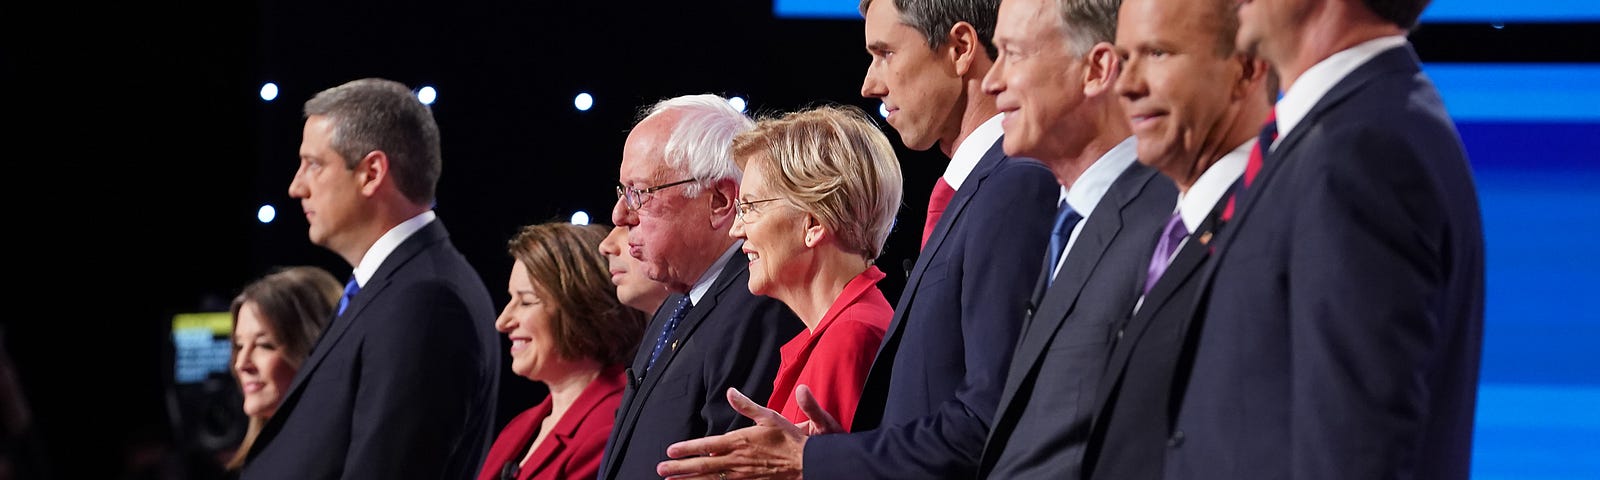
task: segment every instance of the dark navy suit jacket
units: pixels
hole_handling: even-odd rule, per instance
[[[1221,235],[1208,284],[1193,365],[1167,453],[1166,478],[1348,479],[1353,478],[1463,479],[1468,477],[1483,317],[1484,253],[1479,209],[1469,165],[1456,130],[1432,84],[1421,71],[1414,50],[1405,46],[1382,52],[1337,83],[1267,155],[1256,181],[1241,193],[1236,215]]]
[[[803,467],[807,478],[966,478],[974,473],[1009,361],[1048,240],[1060,188],[1052,173],[1037,160],[1005,156],[998,140],[966,178],[946,208],[912,270],[866,382],[851,434],[817,435],[807,441]]]
[[[724,433],[754,424],[729,406],[725,391],[733,386],[752,399],[768,399],[780,361],[780,347],[804,328],[803,322],[778,300],[749,293],[748,260],[737,252],[722,264],[711,266],[721,271],[713,285],[673,331],[672,339],[647,373],[645,369],[657,338],[682,295],[674,294],[663,303],[645,334],[628,374],[631,379],[624,393],[600,468],[600,479],[628,479],[658,478],[657,463],[667,460],[666,449],[672,443]]]
[[[452,245],[441,219],[436,219],[402,242],[382,263],[340,316],[327,328],[298,372],[284,399],[252,448],[241,479],[471,479],[480,467],[496,430],[494,423],[500,365],[499,334],[494,330],[495,308],[481,277]]]
[[[1093,404],[1115,330],[1123,324],[1139,298],[1152,251],[1175,205],[1177,192],[1172,180],[1137,162],[1125,168],[1087,219],[1053,282],[1044,294],[1018,342],[982,460],[981,478],[1079,478],[1093,410]],[[1042,270],[1041,280],[1051,273]]]
[[[1194,316],[1200,275],[1210,256],[1211,243],[1222,226],[1220,215],[1230,196],[1225,194],[1198,228],[1187,237],[1162,275],[1144,296],[1137,310],[1113,337],[1112,350],[1100,383],[1092,429],[1084,460],[1084,478],[1115,480],[1152,480],[1161,478],[1166,441],[1170,433],[1175,403],[1174,386],[1177,372],[1188,369],[1180,361],[1188,344],[1191,320]]]

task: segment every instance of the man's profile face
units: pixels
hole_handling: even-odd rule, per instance
[[[299,153],[300,163],[288,189],[289,196],[299,200],[309,225],[309,237],[312,243],[341,253],[352,240],[345,239],[361,214],[359,206],[363,200],[360,191],[364,178],[346,164],[346,159],[333,149],[332,143],[335,127],[332,117],[314,114],[305,121]]]
[[[1073,52],[1054,0],[1003,0],[998,13],[995,40],[999,55],[983,82],[985,92],[996,95],[996,106],[1004,115],[1004,150],[1009,155],[1048,159],[1067,158],[1074,155],[1070,133],[1075,129],[1072,112],[1084,102],[1085,60]]]
[[[920,151],[929,149],[941,140],[952,141],[959,132],[963,78],[956,74],[948,45],[930,49],[928,40],[916,29],[902,22],[893,0],[876,0],[871,3],[865,15],[865,45],[872,58],[862,84],[862,97],[881,99],[889,113],[886,120],[899,134],[903,143],[909,148]]]
[[[1160,0],[1124,0],[1119,15],[1116,48],[1123,61],[1117,89],[1137,142],[1138,160],[1164,171],[1173,171],[1172,167],[1187,164],[1192,168],[1202,151],[1216,150],[1227,135],[1228,115],[1241,95],[1244,71],[1239,57],[1225,54],[1225,43],[1233,40],[1217,38],[1223,26],[1215,0],[1172,1]],[[1231,151],[1231,145],[1219,151]]]
[[[672,290],[684,292],[699,278],[700,271],[688,272],[685,264],[693,262],[699,250],[710,244],[704,231],[710,231],[710,208],[704,191],[697,199],[684,196],[687,185],[677,185],[643,195],[643,204],[637,209],[631,209],[619,198],[613,210],[613,224],[628,228],[628,254],[639,260],[644,274],[653,280],[664,283]],[[687,173],[674,171],[665,164],[664,148],[679,116],[669,112],[646,119],[634,128],[625,142],[623,160],[619,172],[619,183],[625,188],[641,190],[682,180],[688,177]],[[724,232],[714,232],[717,237],[725,236]]]

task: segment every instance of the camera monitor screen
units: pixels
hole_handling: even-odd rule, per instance
[[[214,373],[229,374],[230,364],[232,320],[230,312],[197,312],[176,314],[172,321],[172,339],[174,347],[174,379],[177,384],[192,384],[201,382]]]

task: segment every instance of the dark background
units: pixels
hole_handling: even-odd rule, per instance
[[[12,269],[3,334],[36,424],[37,439],[21,447],[30,470],[48,478],[201,478],[182,465],[183,436],[172,431],[166,394],[171,377],[169,325],[174,313],[221,309],[238,288],[276,265],[317,264],[344,278],[350,266],[306,240],[306,223],[286,190],[297,164],[301,103],[317,91],[357,78],[378,76],[439,90],[434,112],[442,131],[445,162],[437,212],[500,303],[511,263],[503,245],[519,225],[562,219],[581,209],[608,225],[621,146],[638,108],[665,97],[698,92],[744,96],[756,116],[821,103],[851,103],[876,113],[878,102],[859,98],[859,84],[867,62],[859,20],[778,20],[768,2],[748,0],[681,2],[306,2],[180,2],[0,6],[0,90],[4,95],[5,221]],[[1599,62],[1597,24],[1425,24],[1412,37],[1425,62]],[[906,206],[880,264],[890,275],[883,288],[893,299],[904,281],[903,260],[914,257],[929,188],[946,161],[937,151],[909,152],[890,131],[907,174]],[[503,409],[512,414],[538,400],[538,387],[508,374]],[[595,95],[595,108],[579,113],[571,104],[579,91]],[[266,203],[279,209],[277,222],[257,223],[255,210]],[[257,90],[269,80],[282,88],[277,101],[262,102]]]

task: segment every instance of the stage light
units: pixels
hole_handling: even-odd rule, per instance
[[[423,103],[427,105],[431,105],[437,100],[437,92],[432,86],[424,86],[417,91],[417,98]]]
[[[879,110],[880,116],[886,119],[889,114],[886,103],[880,104]]]
[[[742,113],[746,112],[747,103],[745,99],[738,96],[733,96],[728,101],[731,106],[738,111]]]
[[[273,100],[278,96],[279,90],[277,84],[270,82],[266,82],[261,88],[259,94],[262,99],[269,102]]]
[[[264,224],[271,223],[275,218],[276,213],[274,207],[270,205],[263,205],[258,208],[257,217],[258,221]]]
[[[571,219],[571,223],[577,225],[588,225],[590,222],[590,216],[585,212],[580,210],[572,214]]]
[[[575,108],[580,111],[588,111],[593,105],[594,101],[593,96],[586,92],[578,94],[573,101]]]

